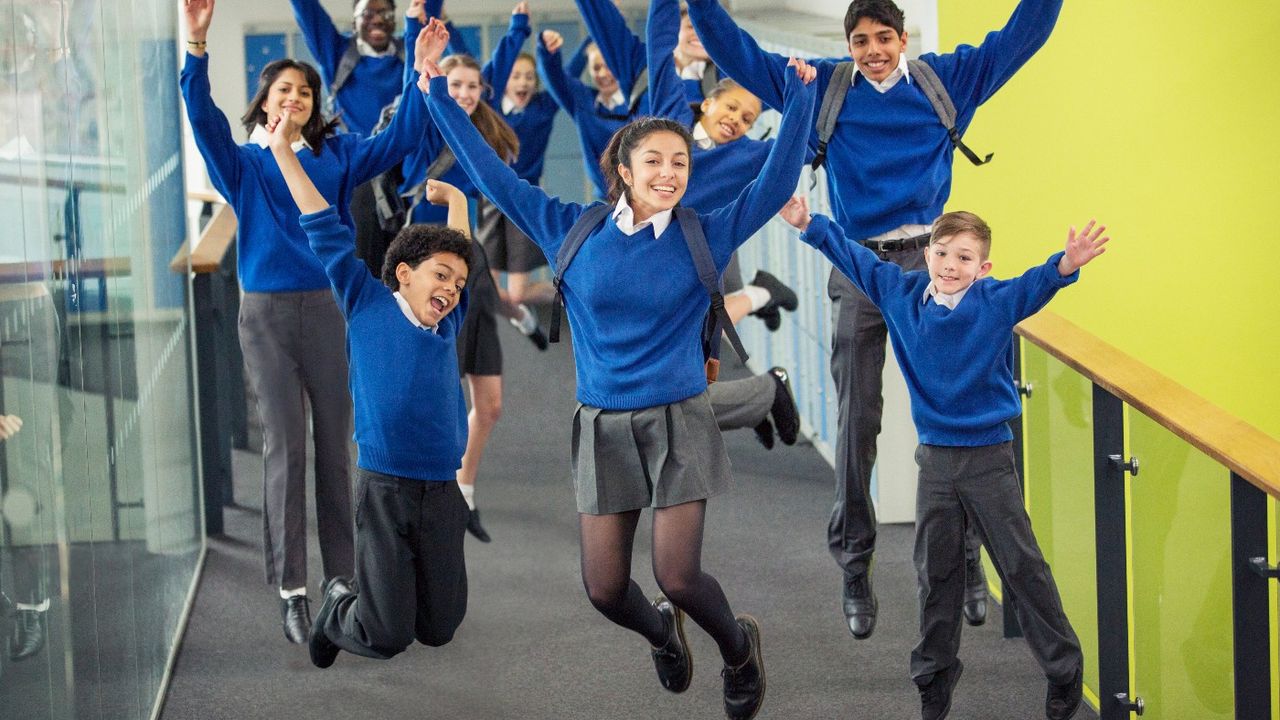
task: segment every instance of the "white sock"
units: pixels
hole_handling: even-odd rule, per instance
[[[48,610],[51,601],[47,598],[38,604],[14,603],[15,608],[19,610],[26,610],[40,612],[44,612]]]
[[[520,319],[510,318],[510,322],[523,334],[527,336],[531,335],[538,327],[536,316],[531,311],[525,304],[521,303],[518,306],[523,314]]]
[[[767,289],[757,286],[751,285],[747,285],[737,292],[744,295],[749,299],[751,306],[751,312],[756,312],[768,304],[771,299],[771,294]]]
[[[288,599],[297,596],[306,596],[306,586],[290,589],[280,588],[280,595],[282,599]]]
[[[468,484],[458,483],[459,488],[469,509],[474,511],[476,507],[475,505],[474,498],[475,491],[474,484]]]

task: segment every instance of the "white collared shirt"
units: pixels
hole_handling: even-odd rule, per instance
[[[402,296],[400,292],[394,291],[393,295],[401,311],[410,322],[417,327],[438,334],[438,327],[424,325],[416,316],[413,312],[407,300]]]
[[[679,73],[681,79],[688,80],[696,80],[700,81],[703,77],[707,66],[707,61],[695,60],[686,65]]]
[[[700,122],[695,122],[692,129],[692,138],[696,147],[700,149],[708,150],[716,147],[717,143],[710,137]]]
[[[264,125],[258,124],[252,132],[248,140],[264,149],[269,148],[269,139],[270,135]],[[296,153],[304,148],[311,149],[305,138],[301,138],[291,144],[291,149]]]
[[[619,87],[610,97],[607,104],[605,104],[606,108],[609,109],[616,107],[625,103],[627,99]],[[599,94],[596,99],[599,103]]]
[[[953,311],[964,297],[972,285],[965,288],[959,292],[952,294],[948,294],[940,292],[934,283],[930,282],[925,291],[922,297],[922,302],[927,302],[931,297],[936,304],[944,306]]]
[[[900,54],[897,68],[882,81],[878,82],[869,78],[865,78],[879,93],[885,93],[897,84],[899,80],[905,79],[910,83],[909,71],[906,54]],[[861,68],[855,64],[855,71],[851,79],[851,83],[855,81],[857,76],[862,73]]]
[[[382,52],[375,49],[357,35],[356,40],[357,50],[361,56],[370,57],[384,57],[397,54],[396,44],[390,41],[387,46]]]
[[[501,107],[503,115],[509,115],[515,112],[523,112],[524,108],[516,105],[516,103],[504,94],[501,100]]]
[[[656,213],[646,220],[637,224],[633,222],[634,212],[628,203],[625,194],[619,198],[612,216],[620,230],[626,235],[631,236],[648,226],[652,225],[655,238],[659,237],[670,224],[673,210],[669,209]]]

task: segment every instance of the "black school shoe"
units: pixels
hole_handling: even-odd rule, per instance
[[[783,444],[790,446],[796,442],[800,426],[800,419],[797,406],[790,387],[788,371],[781,367],[773,367],[769,371],[775,382],[775,395],[770,413],[779,438]]]
[[[281,600],[282,623],[284,635],[290,642],[297,644],[306,643],[312,626],[308,598],[304,595],[297,595]]]
[[[766,688],[765,671],[763,666],[759,625],[757,620],[749,615],[743,614],[737,616],[737,622],[747,636],[749,647],[748,657],[742,664],[736,667],[725,666],[722,671],[724,694],[724,705],[727,717],[731,720],[750,720],[758,713],[763,701]]]
[[[781,321],[779,307],[793,313],[798,307],[798,299],[794,291],[768,272],[760,270],[750,284],[766,289],[770,294],[770,301],[763,307],[751,314],[761,318],[770,332],[775,331],[779,329]]]
[[[13,625],[8,648],[10,659],[16,662],[27,659],[37,654],[44,647],[46,634],[45,629],[45,611],[30,609],[17,609],[13,617]]]
[[[963,605],[963,614],[966,622],[971,626],[980,626],[984,624],[987,616],[987,605],[988,593],[985,573],[980,558],[966,559],[966,587]]]
[[[338,646],[330,640],[324,630],[325,625],[340,599],[353,592],[349,582],[341,576],[336,576],[327,580],[322,589],[322,603],[311,629],[308,643],[310,659],[317,668],[325,669],[333,665],[340,650]]]
[[[951,666],[940,672],[936,673],[931,681],[927,684],[919,686],[922,706],[922,720],[941,720],[949,714],[951,708],[953,692],[963,670],[963,663],[957,658]]]
[[[469,512],[466,528],[468,532],[481,542],[488,543],[491,541],[491,537],[485,530],[481,524],[478,510],[472,508]]]
[[[658,677],[663,688],[673,693],[683,693],[689,687],[692,677],[692,660],[683,629],[683,612],[677,608],[664,595],[659,595],[651,602],[663,618],[667,631],[667,640],[663,646],[652,648],[651,652]]]
[[[753,428],[753,431],[757,440],[765,449],[770,450],[774,447],[775,442],[774,437],[774,429],[772,424],[767,418]]]
[[[1050,720],[1068,720],[1074,716],[1080,707],[1082,699],[1082,668],[1078,668],[1073,677],[1068,683],[1061,685],[1049,683],[1046,698],[1046,717]]]
[[[868,571],[857,575],[845,574],[842,592],[842,608],[848,629],[855,639],[863,640],[869,638],[874,631],[878,610],[878,602],[873,590]]]

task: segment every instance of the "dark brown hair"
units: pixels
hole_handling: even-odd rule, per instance
[[[267,114],[261,107],[268,97],[271,86],[283,71],[293,69],[302,73],[305,81],[312,91],[312,113],[306,124],[301,129],[301,134],[316,155],[320,154],[324,138],[331,134],[339,123],[337,118],[326,120],[321,111],[321,93],[323,85],[319,74],[314,67],[307,63],[287,58],[269,63],[260,73],[258,87],[241,120],[246,131],[251,134],[256,125],[265,125],[270,121]]]
[[[416,269],[420,264],[431,256],[442,252],[450,252],[461,258],[470,270],[471,258],[471,241],[459,231],[446,226],[426,224],[410,224],[400,230],[388,247],[381,271],[381,279],[388,288],[394,291],[399,290],[399,282],[396,276],[396,269],[401,262],[405,263],[412,269]]]
[[[599,162],[608,190],[608,197],[611,202],[615,202],[626,193],[627,187],[618,170],[619,165],[630,167],[631,161],[631,154],[643,140],[654,133],[669,132],[676,134],[684,141],[689,156],[690,170],[692,170],[692,136],[688,128],[673,120],[654,117],[642,117],[620,128],[613,136],[602,154]]]
[[[853,0],[848,7],[844,22],[845,40],[848,41],[849,37],[860,20],[865,17],[895,30],[899,38],[904,32],[904,12],[891,0]]]
[[[483,88],[480,100],[470,116],[471,121],[486,142],[505,163],[514,162],[519,154],[519,141],[514,131],[506,122],[500,113],[488,104],[488,99],[492,94],[492,88],[484,82],[480,64],[469,55],[451,55],[440,62],[440,69],[446,76],[453,68],[464,67],[475,70],[481,77]]]
[[[943,214],[935,220],[930,240],[930,244],[936,243],[945,238],[949,238],[962,234],[969,234],[979,241],[982,248],[983,260],[989,257],[991,241],[991,228],[985,221],[975,214],[965,211],[956,211]]]

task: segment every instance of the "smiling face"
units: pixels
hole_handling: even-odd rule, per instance
[[[687,14],[683,14],[678,38],[677,51],[690,61],[709,61],[709,56],[697,35],[691,20]]]
[[[740,86],[724,90],[714,97],[704,100],[701,105],[703,113],[699,122],[705,132],[717,145],[727,143],[742,137],[749,131],[762,111],[761,100]]]
[[[296,68],[284,68],[270,84],[267,96],[260,107],[270,120],[276,118],[286,109],[291,112],[291,122],[300,128],[306,125],[312,114],[314,101],[313,90],[307,82],[304,74]]]
[[[537,88],[537,77],[534,63],[526,57],[519,57],[514,64],[505,89],[505,96],[519,108],[524,108],[529,102]]]
[[[973,233],[963,232],[953,235],[936,239],[925,249],[926,263],[930,277],[939,293],[954,294],[965,290],[977,280],[987,275],[993,265],[987,260],[987,249]]]
[[[880,23],[868,17],[861,17],[848,37],[850,55],[856,63],[859,69],[867,78],[880,82],[884,80],[897,68],[901,54],[907,49],[907,32],[899,34],[891,27]]]
[[[671,209],[681,200],[686,188],[690,165],[689,147],[680,135],[667,131],[655,131],[644,137],[630,153],[629,166],[620,164],[617,169],[628,189],[628,198],[636,222],[641,222],[658,212]]]
[[[379,52],[385,51],[391,42],[395,29],[396,14],[390,2],[386,0],[364,0],[354,6],[354,16],[355,27],[361,39]]]
[[[449,70],[447,76],[449,93],[468,116],[472,114],[480,101],[483,87],[480,71],[472,68],[460,65]]]
[[[595,87],[599,95],[603,97],[609,97],[619,90],[619,85],[615,77],[607,65],[598,49],[592,46],[588,53],[588,67]]]
[[[415,268],[404,262],[398,264],[395,271],[399,286],[398,292],[408,303],[414,315],[424,326],[435,327],[451,311],[457,307],[467,280],[468,266],[461,257],[451,252],[437,252],[427,257]]]

